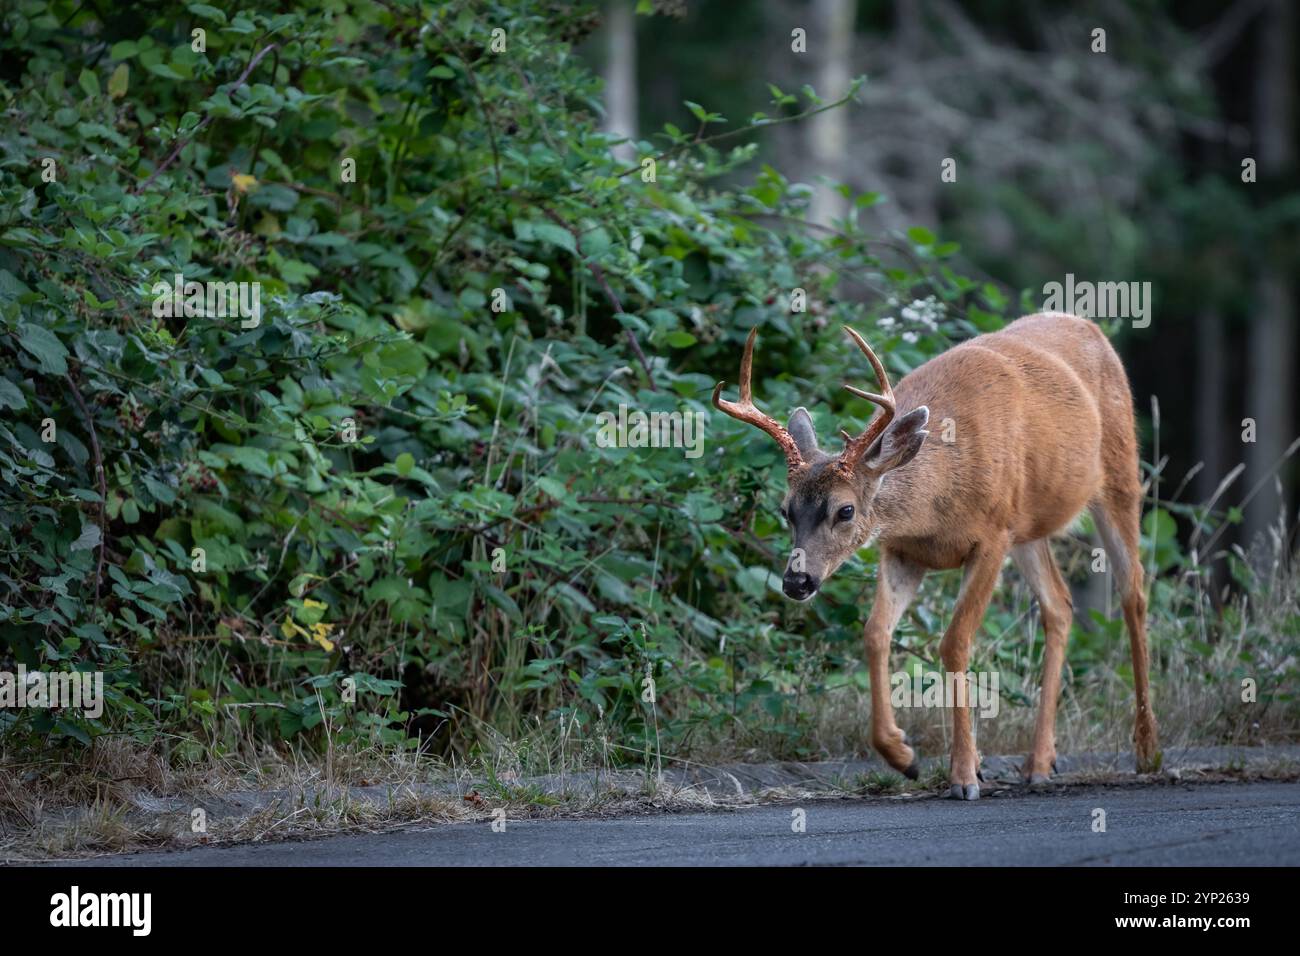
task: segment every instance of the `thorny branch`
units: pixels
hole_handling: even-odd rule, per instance
[[[163,161],[135,190],[137,194],[142,192],[164,171],[177,159],[183,149],[200,133],[211,123],[213,117],[210,113],[205,115],[194,131],[182,140]],[[247,78],[265,56],[276,48],[277,43],[271,43],[256,54],[249,62],[230,90],[232,93],[245,83]]]
[[[63,376],[74,400],[86,421],[90,436],[94,467],[101,499],[98,510],[98,524],[100,532],[100,538],[96,568],[93,607],[98,610],[104,558],[108,543],[106,519],[107,499],[106,481],[101,450],[93,417],[70,373]]]

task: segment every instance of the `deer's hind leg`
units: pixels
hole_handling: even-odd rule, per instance
[[[1130,639],[1136,706],[1134,737],[1138,771],[1144,772],[1156,769],[1159,762],[1157,731],[1149,690],[1145,582],[1139,547],[1142,503],[1139,450],[1129,384],[1117,357],[1113,356],[1099,395],[1103,426],[1101,453],[1104,476],[1102,486],[1090,505],[1119,594],[1127,631]]]
[[[1136,706],[1134,738],[1138,773],[1155,771],[1159,765],[1158,732],[1150,697],[1144,573],[1139,552],[1140,532],[1141,494],[1134,463],[1132,480],[1119,487],[1108,485],[1091,508],[1120,596],[1126,626],[1130,639]]]
[[[1048,540],[1044,538],[1012,548],[1013,560],[1038,600],[1044,632],[1044,650],[1041,695],[1031,751],[1022,768],[1022,775],[1026,782],[1033,784],[1046,783],[1055,763],[1055,722],[1061,683],[1061,674],[1072,617],[1072,599],[1068,588],[1053,557]]]

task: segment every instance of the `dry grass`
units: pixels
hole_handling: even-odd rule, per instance
[[[377,833],[409,826],[492,821],[502,811],[510,819],[608,816],[730,808],[834,798],[877,799],[935,798],[947,791],[946,760],[928,760],[919,781],[910,781],[888,770],[875,770],[846,777],[757,786],[733,793],[627,771],[570,770],[570,775],[528,779],[508,770],[503,775],[482,764],[475,773],[405,754],[356,753],[347,755],[358,771],[358,785],[323,785],[319,769],[306,760],[273,760],[264,769],[221,778],[214,767],[162,776],[141,789],[104,789],[88,803],[69,795],[94,793],[98,782],[89,766],[80,772],[67,768],[45,780],[28,777],[24,783],[7,764],[0,774],[0,862],[79,858],[129,851],[299,839],[343,833]],[[1100,770],[1066,773],[1057,778],[1056,790],[1087,786],[1300,779],[1300,760],[1278,760],[1265,764],[1190,767],[1147,776]],[[149,753],[119,742],[112,758],[101,754],[99,771],[157,765]],[[1019,785],[990,774],[984,788],[991,794],[1019,792]],[[192,832],[190,812],[193,806],[205,806],[211,814],[205,832]],[[402,784],[372,785],[387,770],[398,770],[406,779]],[[251,779],[277,782],[278,789],[257,791],[243,789]]]
[[[1208,656],[1175,644],[1151,675],[1153,703],[1159,723],[1162,748],[1167,750],[1206,745],[1255,745],[1300,740],[1300,709],[1263,703],[1242,703],[1240,685],[1215,676],[1232,674],[1241,656],[1241,638],[1217,644]],[[1112,655],[1083,678],[1068,674],[1057,710],[1057,752],[1122,752],[1132,750],[1134,703],[1132,685],[1121,675],[1128,662],[1127,641],[1115,643]],[[812,750],[827,755],[852,755],[869,753],[870,694],[852,686],[830,691],[815,711],[809,739]],[[1032,741],[1038,699],[1025,706],[1003,699],[997,717],[975,720],[979,750],[984,753],[1011,754],[1028,752]],[[951,739],[951,720],[948,710],[936,708],[896,709],[897,720],[915,747],[925,754],[947,754]],[[762,759],[761,745],[749,751],[754,759]],[[1026,683],[1037,684],[1036,673]]]
[[[512,819],[553,815],[598,815],[709,808],[717,804],[706,790],[644,775],[577,764],[578,754],[541,781],[523,776],[520,752],[536,752],[538,741],[505,743],[473,766],[457,766],[413,752],[373,747],[335,751],[328,763],[301,752],[262,751],[240,758],[214,758],[183,770],[169,769],[158,756],[158,749],[125,739],[101,737],[86,760],[0,756],[0,862],[89,856],[134,850],[287,839],[342,832],[375,832],[416,823],[437,824],[490,820],[502,810]],[[193,832],[191,814],[198,807],[208,816],[203,832]]]

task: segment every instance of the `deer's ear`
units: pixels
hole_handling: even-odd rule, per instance
[[[911,461],[919,451],[928,435],[925,427],[928,423],[929,411],[927,406],[921,406],[892,422],[872,449],[866,465],[874,472],[883,472],[900,467]]]
[[[806,461],[812,459],[818,453],[818,445],[812,420],[806,408],[801,406],[795,409],[789,420],[787,430],[794,439],[800,453]]]

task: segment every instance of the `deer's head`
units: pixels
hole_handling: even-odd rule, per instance
[[[858,437],[842,431],[846,446],[837,456],[820,450],[810,415],[804,407],[796,408],[785,427],[756,408],[752,400],[752,361],[757,329],[752,330],[746,343],[740,370],[740,402],[721,400],[722,382],[714,388],[713,405],[730,416],[754,425],[772,436],[783,449],[788,463],[787,490],[780,508],[793,533],[793,549],[782,579],[785,595],[803,602],[813,597],[824,581],[851,555],[871,538],[878,522],[872,508],[885,473],[908,463],[919,451],[927,435],[928,407],[922,406],[897,419],[894,398],[883,364],[859,334],[846,326],[845,331],[869,359],[882,392],[874,394],[846,384],[845,389],[879,406],[881,411]]]

